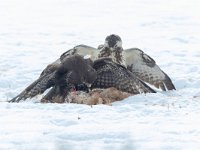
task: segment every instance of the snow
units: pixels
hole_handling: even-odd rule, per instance
[[[0,16],[1,20],[0,27],[0,120],[0,149],[17,149],[21,150],[30,149],[52,150],[63,149],[81,149],[85,150],[92,149],[121,149],[125,150],[136,149],[142,150],[150,149],[154,150],[161,149],[177,150],[181,149],[190,150],[200,149],[200,65],[200,13],[199,8],[200,4],[200,0],[161,0],[128,0],[124,1],[108,0],[36,0],[32,1],[28,0],[0,0]],[[91,106],[76,104],[45,104],[37,103],[38,98],[29,101],[18,103],[8,103],[7,101],[23,90],[28,85],[37,78],[44,67],[55,60],[65,51],[76,45],[83,44],[95,47],[103,43],[106,36],[113,33],[120,35],[122,39],[124,48],[138,47],[155,59],[157,63],[171,78],[177,89],[176,91],[165,92],[161,92],[154,94],[143,94],[130,97],[122,101],[113,103],[112,106],[103,105]]]

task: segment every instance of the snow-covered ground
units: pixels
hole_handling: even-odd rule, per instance
[[[182,149],[187,150],[199,150],[200,146],[200,33],[200,0],[123,0],[123,1],[111,0],[0,0],[0,149],[31,150],[39,149],[46,150],[81,149],[85,150],[94,149],[103,149],[130,150],[134,149],[143,150],[149,149],[154,150],[167,149],[172,150],[178,150]],[[170,76],[178,91],[162,92],[154,94],[138,95],[130,97],[122,101],[113,103],[112,106],[103,105],[93,106],[74,104],[42,104],[31,101],[19,103],[8,103],[7,101],[17,94],[38,77],[43,68],[48,64],[58,58],[61,53],[79,44],[85,44],[95,47],[103,42],[106,36],[112,33],[119,34],[122,38],[124,48],[137,47],[142,49],[148,54],[156,60],[158,65]]]

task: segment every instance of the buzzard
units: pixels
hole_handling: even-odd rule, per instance
[[[59,87],[60,85],[55,86],[43,97],[42,102],[54,102],[61,103],[65,102],[78,103],[91,104],[95,104],[99,103],[98,100],[100,99],[105,101],[101,103],[106,103],[109,101],[113,102],[115,98],[119,100],[120,100],[129,96],[132,95],[143,93],[154,93],[156,92],[152,89],[142,81],[135,76],[127,69],[123,66],[114,62],[113,62],[111,58],[102,58],[94,61],[93,66],[97,73],[97,76],[90,88],[90,90],[88,94],[84,93],[79,94],[79,92],[71,94],[71,92],[67,95],[62,93],[60,89],[65,89],[65,87]],[[110,92],[113,88],[113,93],[114,95],[112,97]],[[119,96],[121,93],[121,97]]]
[[[43,93],[48,89],[51,87],[57,90],[61,95],[67,94],[70,89],[75,88],[76,85],[84,83],[85,84],[92,84],[94,80],[95,80],[97,75],[96,71],[92,68],[93,62],[89,59],[85,59],[81,56],[77,54],[76,54],[65,58],[64,57],[62,61],[53,71],[53,69],[47,73],[46,71],[43,71],[39,78],[31,84],[17,96],[10,100],[10,102],[19,102],[20,100],[24,100],[28,98],[31,98],[35,96]],[[50,92],[46,94],[52,93],[53,90],[50,90]]]
[[[152,58],[146,54],[141,50],[137,48],[132,48],[124,50],[123,51],[122,45],[122,41],[121,39],[118,35],[112,34],[106,37],[104,45],[100,45],[99,47],[100,51],[98,57],[111,57],[115,62],[125,66],[129,70],[142,81],[154,86],[159,89],[164,90],[162,91],[171,90],[175,90],[175,87],[172,82],[169,76],[163,71],[160,68]]]
[[[36,80],[31,84],[23,91],[18,95],[9,101],[12,102],[18,102],[23,99],[31,98],[37,95],[42,93],[51,86],[52,88],[47,94],[44,98],[47,98],[52,96],[50,95],[55,95],[55,93],[60,93],[60,86],[56,85],[52,87],[52,84],[53,85],[56,83],[51,82],[51,79],[54,79],[55,75],[55,72],[61,68],[62,66],[66,65],[66,62],[65,61],[69,59],[67,58],[71,58],[68,60],[72,60],[75,61],[76,59],[78,60],[79,58],[75,58],[71,56],[78,55],[83,56],[85,59],[90,58],[91,60],[95,60],[98,52],[96,49],[89,46],[83,45],[78,45],[73,48],[63,53],[60,57],[60,58],[55,61],[47,66],[42,72],[37,80]],[[79,66],[80,68],[85,64],[83,63],[84,64],[80,64],[80,66],[72,65],[74,68],[75,66],[77,70]],[[78,87],[79,89],[79,85],[75,85]],[[86,87],[84,85],[84,91]],[[66,74],[65,74],[66,76],[68,75]]]

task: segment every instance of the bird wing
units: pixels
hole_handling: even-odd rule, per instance
[[[125,53],[125,58],[127,67],[130,71],[140,79],[143,81],[148,83],[154,86],[159,89],[164,90],[162,91],[171,90],[175,90],[175,87],[172,82],[169,76],[163,71],[160,68],[152,58],[146,54],[141,50],[137,48],[133,48],[125,50],[124,55]]]
[[[107,58],[103,58],[95,61],[93,67],[96,69],[97,73],[97,78],[94,82],[91,87],[92,89],[97,88],[105,88],[114,87],[122,91],[134,94],[147,93],[154,93],[156,92],[139,79],[132,73],[124,67],[118,64],[113,62],[111,59]]]
[[[19,102],[20,100],[24,100],[28,98],[32,98],[37,95],[42,94],[45,90],[49,88],[55,84],[55,70],[54,72],[38,78],[37,80],[32,83],[24,90],[18,95],[9,101],[10,102]]]
[[[42,72],[40,75],[41,76],[48,74],[53,72],[60,66],[61,62],[66,61],[64,60],[76,54],[78,54],[87,58],[88,57],[90,57],[93,61],[97,58],[98,52],[98,50],[97,49],[90,46],[85,45],[81,44],[83,45],[78,45],[73,48],[68,50],[61,55],[60,58],[55,61],[47,66]]]
[[[92,67],[93,63],[92,61],[88,59],[84,59],[83,56],[77,55],[79,54],[75,54],[63,60],[57,68],[52,72],[46,73],[41,76],[18,95],[11,100],[9,101],[12,102],[18,102],[23,99],[24,100],[28,98],[31,98],[39,94],[41,94],[45,92],[48,88],[56,86],[60,88],[60,92],[58,92],[62,95],[66,95],[64,94],[67,93],[67,89],[68,90],[76,84],[86,83],[91,84],[96,78],[96,72]]]
[[[68,58],[76,54],[83,55],[81,56],[91,55],[91,58],[94,59],[96,58],[98,51],[94,48],[89,46],[83,45],[79,45],[63,53],[60,57],[60,58],[55,61],[47,66],[41,73],[38,79],[33,82],[18,95],[9,101],[12,102],[18,102],[23,99],[31,98],[39,94],[42,94],[45,90],[51,86],[54,80],[55,76],[55,71],[60,67],[62,62],[66,60]]]
[[[85,45],[81,44],[83,45],[78,45],[71,49],[63,53],[60,57],[60,59],[61,61],[67,57],[75,54],[78,54],[85,57],[90,57],[93,62],[96,58],[97,58],[99,50],[97,50],[97,49],[90,46]]]

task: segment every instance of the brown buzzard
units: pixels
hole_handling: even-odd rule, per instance
[[[67,94],[70,89],[75,87],[75,85],[81,84],[83,83],[87,85],[88,84],[92,84],[94,80],[95,80],[97,75],[95,70],[92,67],[92,61],[88,59],[84,59],[83,56],[81,56],[76,54],[65,58],[62,61],[55,70],[48,73],[43,71],[42,75],[35,81],[31,84],[23,91],[18,95],[11,100],[9,101],[12,102],[19,102],[20,100],[24,100],[28,98],[31,98],[35,96],[43,93],[48,89],[51,87],[55,88],[56,87],[62,95]]]
[[[101,90],[100,94],[101,92],[106,93],[106,91],[102,90],[103,89],[112,88],[117,90],[113,91],[115,94],[118,93],[118,95],[123,92],[126,92],[133,95],[133,94],[148,93],[154,93],[156,92],[152,89],[128,70],[123,66],[114,62],[113,62],[111,58],[102,58],[94,61],[93,67],[96,71],[97,73],[97,77],[92,84],[90,89],[93,90],[89,92],[89,94],[80,95],[74,94],[70,96],[74,98],[73,99],[72,101],[68,100],[71,99],[69,97],[70,95],[63,94],[60,89],[65,89],[65,86],[64,88],[59,85],[54,86],[47,94],[43,97],[42,102],[57,102],[61,103],[66,102],[70,102],[74,103],[74,102],[78,103],[91,104],[90,102],[94,100],[94,96],[97,95],[95,96],[99,95],[95,91],[98,89],[102,89]],[[79,102],[78,98],[79,99],[82,99],[84,96],[85,98],[84,103],[83,101]],[[111,100],[112,96],[108,95],[107,99]],[[85,95],[91,95],[91,97],[86,98]],[[123,96],[127,97],[128,93]],[[104,99],[101,95],[100,97]],[[78,100],[74,99],[75,98]],[[114,98],[114,94],[113,97]]]

